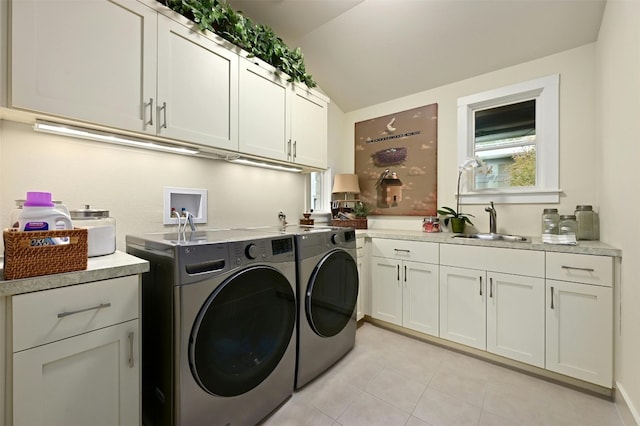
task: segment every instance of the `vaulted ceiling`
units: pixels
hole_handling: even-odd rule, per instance
[[[347,112],[475,76],[566,50],[596,41],[605,6],[605,0],[229,0],[230,5],[258,23],[270,26],[291,48],[301,47],[307,70],[322,89],[342,111]]]

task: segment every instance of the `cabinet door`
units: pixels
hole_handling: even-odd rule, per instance
[[[288,124],[288,118],[290,114],[290,93],[286,79],[277,75],[271,67],[252,57],[252,61],[240,59],[239,94],[239,150],[244,153],[256,155],[277,160],[288,161],[292,149]]]
[[[135,0],[64,1],[60,0],[16,0],[11,3],[12,15],[11,106],[130,130],[155,133],[155,129],[144,124],[150,117],[149,99],[156,97],[157,12]]]
[[[544,302],[544,279],[522,276],[488,272],[487,309],[487,351],[503,356],[543,368],[545,364],[545,333]]]
[[[477,270],[440,266],[440,337],[480,349],[486,349],[486,272]]]
[[[290,160],[296,163],[325,169],[327,165],[326,150],[327,152],[327,103],[309,91],[306,91],[298,87],[293,87],[292,92],[291,129],[292,151]]]
[[[403,297],[400,276],[400,263],[396,261],[384,258],[373,257],[371,266],[372,302],[372,317],[378,319],[401,326],[403,318]]]
[[[194,32],[162,15],[158,15],[158,82],[157,127],[159,135],[172,138],[224,149],[237,150],[238,114],[238,56],[230,51],[199,33]]]
[[[546,368],[550,370],[609,388],[612,386],[613,332],[613,323],[612,288],[599,286],[551,280],[547,280],[546,321]]]
[[[368,264],[365,257],[364,242],[359,240],[357,242],[358,245],[357,250],[357,266],[359,278],[359,284],[357,304],[357,321],[363,318],[365,314],[366,286],[367,279],[368,275],[366,268]]]
[[[139,340],[138,319],[127,322],[13,354],[13,418],[15,426],[58,425],[62,426],[75,425],[109,426],[114,425],[140,425],[139,398]]]
[[[403,297],[403,326],[418,331],[435,336],[439,336],[439,299],[438,266],[436,265],[405,261],[402,263]]]

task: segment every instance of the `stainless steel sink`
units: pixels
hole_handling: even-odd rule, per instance
[[[476,233],[474,234],[463,234],[455,235],[454,238],[465,238],[492,241],[520,242],[527,242],[530,240],[526,237],[516,235],[493,233]]]

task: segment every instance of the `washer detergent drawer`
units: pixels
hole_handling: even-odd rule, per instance
[[[129,276],[19,295],[12,297],[13,321],[13,352],[17,352],[30,348],[138,318],[138,275]]]

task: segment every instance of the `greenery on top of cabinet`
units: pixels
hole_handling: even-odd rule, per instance
[[[306,73],[303,55],[299,47],[292,50],[267,26],[254,23],[239,11],[234,11],[225,0],[157,0],[173,10],[198,24],[200,30],[210,30],[290,76],[290,80],[304,83],[311,88],[317,86],[312,76]]]

